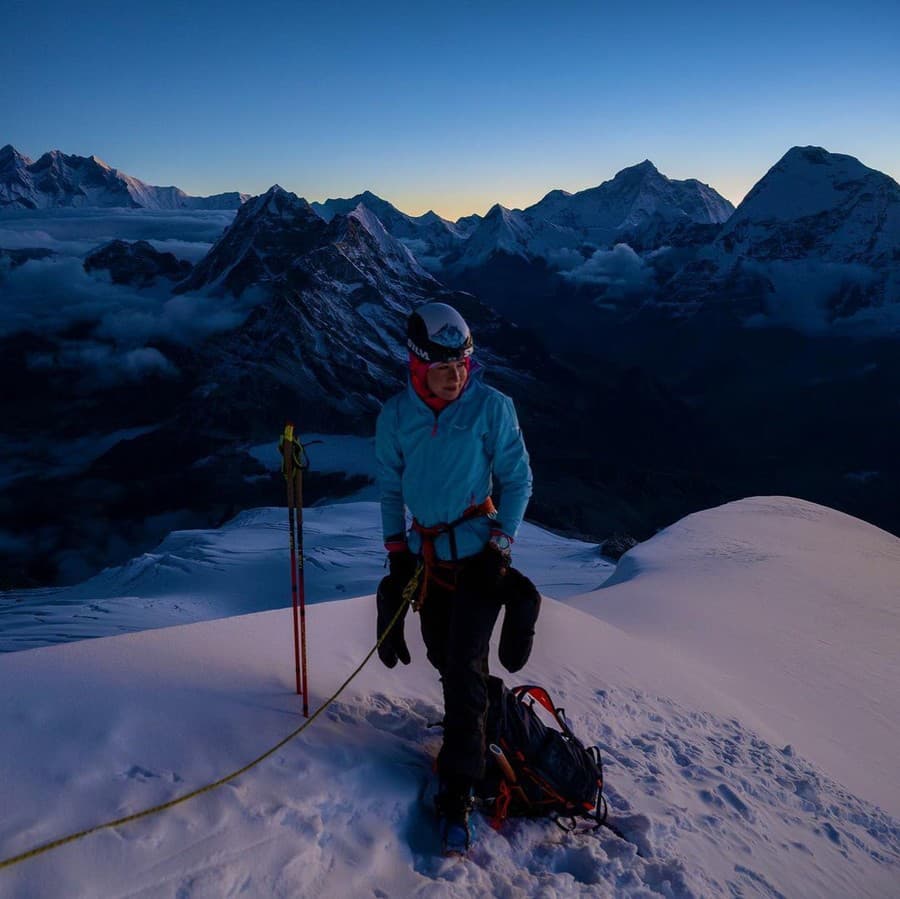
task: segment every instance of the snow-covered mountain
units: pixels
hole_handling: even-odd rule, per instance
[[[324,218],[347,212],[361,203],[373,212],[393,236],[402,241],[430,271],[455,273],[481,267],[498,255],[541,261],[553,268],[565,269],[581,262],[591,249],[606,248],[623,241],[639,249],[653,249],[668,242],[709,240],[709,233],[690,229],[723,223],[734,210],[732,204],[708,186],[696,180],[676,181],[663,176],[650,161],[620,171],[614,178],[597,187],[571,194],[560,190],[551,191],[541,201],[523,210],[513,210],[496,203],[484,218],[474,215],[450,222],[431,212],[419,217],[408,216],[389,203],[367,191],[352,198],[311,205]]]
[[[483,361],[501,360],[491,336],[498,318],[473,298],[453,295],[421,267],[407,247],[389,233],[378,218],[362,203],[346,214],[337,213],[327,222],[303,199],[277,186],[244,204],[231,226],[175,291],[242,295],[252,287],[260,301],[241,327],[204,347],[207,387],[199,391],[198,420],[215,420],[227,407],[229,418],[244,416],[244,422],[271,415],[274,401],[296,406],[299,400],[308,411],[307,423],[319,427],[334,424],[335,414],[347,419],[374,414],[385,396],[402,383],[406,317],[415,305],[427,300],[448,300],[465,309],[474,326],[481,326]]]
[[[324,220],[329,221],[337,215],[349,213],[361,205],[376,215],[388,231],[395,237],[403,239],[414,238],[420,233],[423,227],[433,224],[438,224],[444,229],[456,234],[458,230],[456,224],[439,216],[431,210],[420,216],[412,216],[402,212],[389,202],[367,190],[350,198],[329,199],[322,203],[314,202],[310,205]]]
[[[250,199],[239,209],[235,219],[179,288],[183,291],[205,290],[215,293],[230,293],[238,296],[251,285],[273,282],[283,277],[294,261],[322,243],[326,225],[305,200],[275,184],[264,194]]]
[[[476,843],[466,862],[437,858],[433,818],[419,798],[441,736],[428,724],[441,718],[440,680],[427,662],[415,616],[405,626],[413,664],[387,670],[374,659],[300,735],[283,743],[303,722],[294,683],[287,524],[284,508],[252,509],[218,531],[175,532],[155,551],[67,591],[32,591],[0,606],[3,635],[60,644],[92,634],[118,634],[0,656],[0,706],[13,726],[0,729],[0,777],[5,785],[0,860],[69,834],[185,795],[258,760],[226,784],[152,816],[96,832],[0,871],[0,889],[10,896],[313,896],[516,896],[698,899],[718,896],[883,899],[894,895],[900,863],[900,794],[894,772],[900,712],[894,649],[900,636],[900,540],[855,518],[786,497],[756,497],[692,515],[626,554],[611,578],[594,547],[528,527],[516,544],[516,560],[545,593],[532,658],[514,679],[504,674],[493,646],[490,667],[510,683],[540,683],[563,708],[576,734],[601,749],[611,818],[622,833],[563,834],[548,820],[513,820],[495,832],[475,813]],[[384,569],[376,503],[308,508],[307,611],[311,711],[334,694],[375,643],[373,587]]]
[[[465,237],[470,236],[482,219],[481,215],[475,214],[462,217],[456,220],[455,225],[460,234]]]
[[[435,280],[420,264],[405,243],[395,238],[385,227],[379,218],[362,203],[344,216],[336,216],[331,219],[328,233],[330,245],[339,247],[346,257],[372,276],[374,272],[369,267],[373,256],[379,256],[393,276],[400,280],[424,280],[432,284]]]
[[[708,186],[696,180],[676,181],[661,174],[650,161],[621,170],[613,179],[597,187],[571,194],[561,190],[551,191],[539,202],[523,210],[510,210],[496,204],[471,232],[456,256],[446,257],[443,263],[454,273],[485,266],[498,256],[517,257],[527,261],[538,261],[552,269],[567,270],[580,265],[595,251],[608,249],[621,242],[639,251],[656,249],[662,245],[704,242],[711,237],[707,229],[726,221],[733,211],[733,205]]]
[[[403,243],[426,269],[433,271],[440,268],[440,260],[458,247],[470,232],[469,223],[465,221],[462,226],[441,217],[431,210],[420,216],[407,215],[388,202],[368,190],[349,199],[330,199],[322,203],[312,202],[312,208],[328,222],[337,215],[345,215],[361,207],[373,213],[391,235]]]
[[[410,251],[387,231],[381,221],[365,206],[360,204],[348,213],[336,215],[326,222],[305,199],[274,185],[264,194],[250,200],[241,207],[233,223],[195,268],[190,278],[178,287],[180,291],[201,290],[239,295],[251,285],[289,285],[306,276],[314,269],[356,289],[364,283],[376,288],[390,280],[406,283],[424,282],[433,286],[434,280],[418,263]]]
[[[238,209],[248,196],[233,192],[204,197],[193,197],[176,187],[151,186],[110,166],[96,156],[85,157],[64,154],[57,150],[49,151],[33,162],[9,144],[0,149],[0,208],[39,209],[57,207],[116,207],[158,209]]]
[[[751,322],[780,324],[815,333],[836,327],[861,333],[888,334],[900,331],[900,186],[889,176],[869,168],[854,158],[812,147],[793,147],[753,188],[710,245],[674,279],[668,298],[687,307],[723,302],[733,304],[737,313]]]
[[[814,258],[840,263],[880,266],[900,262],[900,185],[887,175],[866,166],[852,156],[831,153],[819,147],[807,146],[790,149],[751,190],[717,237],[715,244],[728,254],[761,261],[785,261]]]
[[[620,170],[614,178],[595,187],[572,194],[559,190],[552,191],[539,202],[525,209],[525,213],[579,233],[586,242],[598,247],[609,247],[619,242],[661,245],[668,230],[686,224],[719,224],[727,221],[735,207],[712,188],[695,179],[676,180],[665,177],[648,159],[639,164]]]
[[[467,238],[459,256],[450,265],[455,270],[475,268],[488,262],[498,254],[530,260],[537,258],[552,260],[556,256],[567,251],[576,254],[583,241],[581,235],[575,230],[552,223],[519,210],[510,210],[496,203]]]

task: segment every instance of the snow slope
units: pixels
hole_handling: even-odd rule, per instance
[[[602,590],[571,600],[572,604],[638,636],[649,638],[680,654],[708,665],[720,680],[717,687],[768,731],[772,739],[792,743],[859,793],[900,815],[900,779],[897,764],[900,728],[900,539],[860,520],[812,503],[780,497],[757,497],[691,515],[628,552]]]
[[[173,531],[156,549],[72,587],[0,592],[0,653],[277,608],[290,604],[287,511],[281,507],[244,511],[218,530]],[[313,603],[373,593],[385,571],[379,504],[370,500],[304,509],[304,550],[307,600]],[[526,522],[517,540],[526,569],[541,590],[561,599],[596,588],[606,580],[614,565],[601,557],[594,545],[561,538]],[[309,449],[319,470],[330,470],[336,459],[351,472],[367,439],[328,436],[328,452],[316,453],[318,446]],[[255,450],[269,465],[278,458],[270,444]]]
[[[846,788],[846,769],[810,759],[804,730],[818,710],[753,679],[736,702],[732,666],[752,641],[762,668],[784,655],[783,637],[828,587],[829,609],[845,604],[852,626],[829,615],[792,633],[790,652],[805,660],[833,626],[867,646],[897,645],[897,594],[882,595],[887,613],[877,613],[879,592],[897,583],[899,540],[844,515],[794,500],[756,499],[696,514],[632,551],[605,588],[572,605],[546,600],[532,660],[511,682],[542,682],[566,709],[576,731],[602,749],[613,816],[626,835],[566,836],[547,822],[514,822],[499,834],[482,824],[469,862],[436,859],[429,820],[417,796],[440,735],[425,726],[440,717],[439,683],[427,663],[414,618],[406,627],[414,664],[389,671],[374,661],[308,730],[230,784],[153,817],[98,833],[0,872],[0,894],[14,896],[432,896],[800,897],[895,896],[900,870],[900,822]],[[4,791],[0,859],[69,832],[175,797],[247,764],[300,725],[293,682],[290,611],[280,610],[6,654],[0,660],[0,770]],[[255,519],[221,532],[182,533],[169,562],[116,573],[136,598],[145,596],[156,578],[187,595],[217,593],[249,566],[242,588],[286,576],[286,546],[276,551],[270,510],[258,510]],[[371,595],[309,608],[311,690],[314,709],[338,687],[374,643]],[[890,719],[897,682],[876,679],[877,659],[869,653],[834,675],[846,703],[868,691]],[[372,506],[307,509],[311,532],[319,513],[333,530],[322,546],[337,557]],[[766,627],[735,627],[723,605],[732,591],[741,598],[775,596]],[[556,579],[589,580],[596,554],[562,540],[555,548]],[[897,751],[837,728],[831,738],[851,746],[858,769],[881,764]],[[790,748],[759,730],[751,718],[773,730],[774,713],[793,714],[798,730]],[[528,537],[517,545],[521,567],[532,570]]]

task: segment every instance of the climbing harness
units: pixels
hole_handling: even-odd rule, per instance
[[[430,584],[434,583],[446,589],[453,589],[455,585],[444,578],[446,574],[453,575],[458,568],[458,562],[455,529],[462,524],[475,518],[482,517],[495,518],[496,509],[490,496],[481,503],[467,508],[460,517],[449,523],[441,523],[431,526],[424,526],[415,517],[412,522],[412,529],[420,535],[422,541],[420,562],[403,592],[403,598],[411,601],[413,610],[418,612],[424,603]],[[444,534],[448,535],[452,561],[438,559],[435,547],[435,541]]]

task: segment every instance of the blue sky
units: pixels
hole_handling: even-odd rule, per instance
[[[83,155],[95,153],[110,164],[153,185],[175,184],[194,195],[230,190],[259,193],[275,182],[313,201],[371,190],[413,215],[431,208],[450,218],[486,210],[496,201],[513,208],[530,205],[554,187],[573,191],[596,185],[647,157],[667,176],[706,181],[735,203],[791,146],[811,144],[848,154],[900,180],[900,2],[757,2],[739,10],[720,2],[571,3],[519,2],[240,2],[68,3],[2,0],[4,49],[0,59],[0,139],[33,158],[52,148]]]

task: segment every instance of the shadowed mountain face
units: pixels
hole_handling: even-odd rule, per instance
[[[172,253],[158,252],[148,241],[137,241],[133,243],[116,239],[100,247],[85,258],[84,267],[87,272],[102,270],[108,270],[112,283],[141,287],[150,286],[160,277],[175,282],[183,280],[190,272],[192,267],[190,263],[176,258]]]

